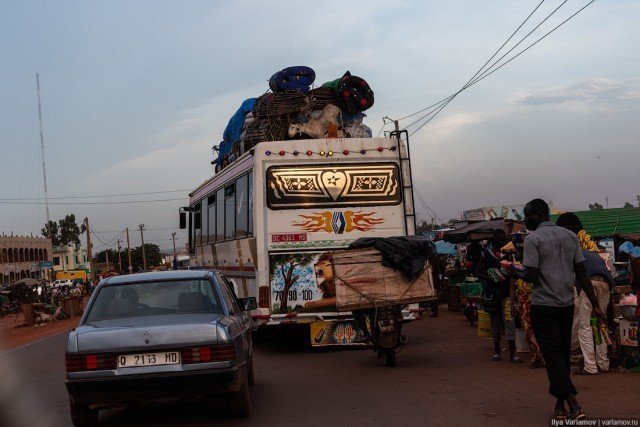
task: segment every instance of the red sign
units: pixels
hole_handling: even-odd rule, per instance
[[[282,234],[272,234],[272,243],[278,243],[299,242],[307,242],[307,233],[284,233]]]

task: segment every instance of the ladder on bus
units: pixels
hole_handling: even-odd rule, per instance
[[[413,190],[412,173],[410,157],[409,136],[407,130],[390,131],[390,137],[396,139],[398,146],[397,150],[399,161],[400,179],[403,195],[403,202],[405,221],[405,231],[406,235],[414,235],[416,231],[416,224],[415,207]]]

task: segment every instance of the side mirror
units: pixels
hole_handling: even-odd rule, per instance
[[[247,298],[240,298],[239,301],[244,311],[249,311],[254,310],[258,308],[257,303],[255,297],[249,297]]]
[[[179,228],[182,229],[186,229],[186,212],[182,212],[184,211],[180,212],[179,213]]]

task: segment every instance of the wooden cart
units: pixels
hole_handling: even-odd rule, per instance
[[[398,270],[382,265],[382,255],[378,250],[370,248],[331,252],[331,263],[333,268],[336,291],[336,308],[340,311],[397,305],[406,305],[414,303],[436,300],[437,296],[433,282],[431,267],[427,262],[421,275],[415,281],[408,281],[404,275]]]

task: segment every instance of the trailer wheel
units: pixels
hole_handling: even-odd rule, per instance
[[[396,356],[395,349],[391,348],[392,349],[384,349],[383,352],[383,359],[385,367],[391,367],[395,366]]]

